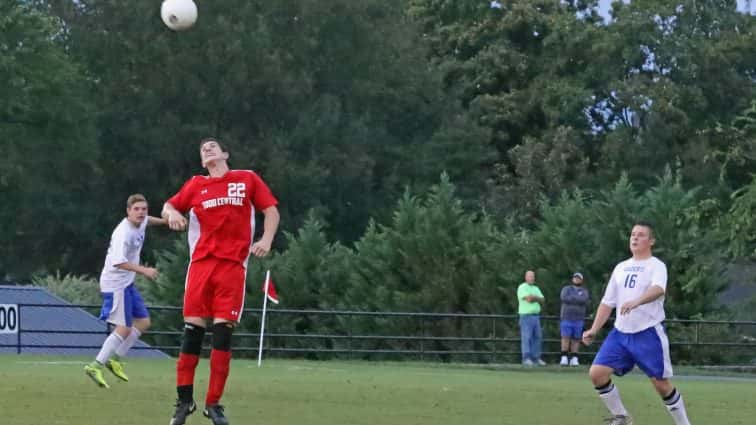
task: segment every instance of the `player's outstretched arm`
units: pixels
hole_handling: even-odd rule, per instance
[[[602,328],[609,318],[611,313],[614,308],[602,303],[598,307],[593,323],[590,329],[586,330],[583,334],[582,340],[585,345],[590,345],[593,341],[598,333]]]
[[[263,210],[262,212],[265,216],[264,223],[264,231],[260,240],[252,244],[251,249],[252,254],[258,257],[264,257],[270,252],[271,246],[277,230],[280,220],[280,215],[276,206],[272,206]]]
[[[113,267],[115,267],[123,270],[132,271],[141,274],[151,280],[155,280],[158,275],[158,270],[151,267],[147,267],[136,264],[129,262],[118,264]]]
[[[170,229],[177,231],[181,231],[185,230],[187,225],[187,221],[185,217],[172,205],[168,202],[166,202],[163,207],[162,213],[161,214],[162,218],[166,220]]]
[[[167,220],[163,218],[160,218],[152,216],[148,216],[148,226],[165,225],[167,225]]]

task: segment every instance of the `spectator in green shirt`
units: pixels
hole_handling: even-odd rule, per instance
[[[522,364],[526,366],[538,365],[542,366],[546,364],[541,358],[543,336],[540,321],[541,308],[544,301],[544,296],[538,287],[535,282],[535,272],[529,269],[525,274],[525,282],[519,285],[517,292],[519,320],[521,332],[521,342]]]

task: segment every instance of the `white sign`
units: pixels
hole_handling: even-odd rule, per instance
[[[0,334],[18,334],[19,323],[18,306],[14,304],[0,304]]]

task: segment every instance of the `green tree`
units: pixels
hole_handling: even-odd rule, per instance
[[[449,182],[448,176],[443,175],[440,183],[423,196],[412,196],[408,191],[399,201],[391,221],[385,225],[372,222],[361,239],[355,244],[355,256],[351,270],[351,284],[345,295],[345,304],[357,309],[371,311],[404,311],[449,313],[498,312],[507,311],[512,295],[506,279],[516,273],[511,265],[518,257],[518,245],[500,242],[497,231],[488,215],[466,211],[455,194],[455,187]],[[424,321],[400,317],[385,316],[354,319],[350,328],[362,334],[378,333],[387,334],[437,336],[465,335],[485,336],[485,332],[472,324],[454,318]],[[415,342],[400,341],[361,341],[363,348],[393,348],[418,349]],[[425,349],[445,350],[458,343],[434,340]],[[457,348],[480,349],[477,343],[467,341]]]
[[[62,277],[59,271],[54,274],[38,274],[32,277],[32,285],[44,288],[53,294],[68,302],[75,304],[98,305],[102,303],[102,298],[100,292],[99,282],[95,279],[85,276],[78,276],[67,274]]]
[[[497,231],[487,216],[470,213],[463,209],[460,201],[454,195],[454,187],[444,175],[439,185],[433,187],[426,197],[420,198],[406,193],[400,201],[389,225],[370,224],[363,238],[356,245],[357,257],[354,266],[355,279],[353,287],[347,295],[350,304],[369,310],[377,309],[407,311],[464,312],[479,311],[471,302],[471,294],[482,287],[488,295],[500,284],[501,273],[492,272],[504,270],[505,265],[501,260],[501,252],[492,253],[497,241]]]
[[[589,196],[581,191],[565,194],[553,203],[544,201],[541,205],[542,220],[533,232],[530,243],[524,247],[524,255],[538,268],[540,281],[555,302],[547,303],[547,312],[558,314],[559,304],[557,295],[573,271],[582,270],[596,303],[601,297],[614,265],[629,256],[628,239],[631,226],[637,220],[648,220],[654,224],[657,242],[654,247],[654,254],[667,264],[669,277],[666,298],[666,306],[669,316],[687,318],[705,314],[717,308],[716,297],[726,286],[720,277],[724,261],[721,244],[717,241],[715,224],[720,210],[717,201],[701,197],[697,189],[684,189],[679,176],[667,170],[666,174],[652,187],[640,192],[624,177],[614,187]]]
[[[338,242],[328,242],[325,230],[325,225],[312,214],[296,234],[285,232],[287,250],[269,260],[252,262],[250,272],[258,277],[251,286],[255,294],[259,293],[265,269],[270,269],[277,285],[281,287],[281,295],[286,301],[285,308],[324,309],[350,308],[344,304],[343,296],[349,283],[349,271],[352,252]],[[250,305],[258,305],[255,300]]]
[[[387,214],[387,207],[406,184],[428,187],[444,168],[466,178],[472,197],[480,193],[484,175],[479,164],[485,160],[486,147],[477,128],[441,89],[437,75],[427,69],[416,25],[403,18],[400,0],[353,2],[347,0],[255,2],[236,0],[203,4],[199,19],[192,29],[178,34],[167,29],[157,16],[159,7],[152,2],[126,3],[114,0],[84,0],[76,3],[51,2],[54,11],[67,23],[68,49],[85,65],[98,103],[97,120],[104,183],[112,193],[144,192],[149,199],[164,200],[190,175],[202,173],[197,160],[196,140],[213,134],[230,145],[232,167],[258,170],[283,201],[280,208],[286,230],[298,229],[306,221],[306,212],[313,208],[336,225],[328,230],[340,240],[356,240],[371,215]],[[448,143],[450,136],[464,143]],[[159,241],[164,248],[167,238]]]
[[[724,238],[729,244],[727,253],[733,260],[742,259],[756,260],[756,176],[750,184],[732,193],[732,204],[728,213],[721,222],[721,225]]]
[[[156,255],[157,261],[155,266],[160,272],[156,280],[152,282],[140,275],[137,277],[137,281],[147,303],[155,305],[177,306],[182,304],[187,271],[189,264],[189,247],[184,235],[183,237],[175,238],[171,248],[169,249],[160,250]]]
[[[498,155],[491,164],[492,196],[488,202],[492,210],[520,211],[528,217],[537,211],[538,199],[543,191],[552,197],[583,182],[593,147],[586,135],[591,129],[585,110],[593,103],[592,95],[607,72],[606,62],[612,50],[602,40],[603,33],[595,24],[595,16],[586,13],[579,20],[574,6],[548,1],[524,1],[502,2],[500,7],[493,8],[486,2],[464,2],[425,0],[409,1],[408,13],[423,26],[430,51],[430,60],[441,72],[448,91],[455,94],[480,126],[490,131],[489,143],[497,149]],[[590,4],[580,4],[580,10],[586,11]]]
[[[162,310],[153,310],[150,314],[154,329],[182,331],[184,322],[181,308],[183,304],[186,275],[189,264],[189,248],[184,235],[174,238],[170,248],[157,250],[155,267],[160,271],[156,281],[151,281],[140,275],[136,279],[136,283],[148,306],[159,306],[174,307],[174,309]],[[179,345],[180,341],[176,338],[165,336],[154,336],[156,344]]]
[[[2,0],[0,4],[0,133],[0,189],[3,195],[3,205],[0,209],[0,276],[14,278],[28,278],[32,272],[58,270],[91,271],[85,265],[93,256],[92,236],[81,231],[97,222],[100,217],[84,214],[92,210],[93,200],[99,194],[97,181],[100,174],[95,162],[98,155],[93,124],[90,117],[93,106],[82,68],[71,57],[64,47],[65,30],[60,21],[24,1]]]
[[[613,77],[605,82],[604,91],[596,94],[608,118],[606,139],[602,147],[602,158],[598,164],[599,177],[613,179],[625,170],[633,181],[646,187],[653,185],[660,171],[667,165],[676,165],[687,182],[713,190],[718,183],[718,167],[711,167],[706,163],[711,151],[718,150],[716,142],[704,136],[720,122],[729,122],[752,101],[755,87],[752,80],[755,35],[753,19],[736,11],[735,0],[666,1],[634,1],[629,4],[614,2],[614,23],[605,28],[620,49]],[[734,187],[744,184],[741,180]]]
[[[599,190],[625,173],[641,190],[652,186],[667,164],[678,168],[687,182],[719,194],[747,183],[740,174],[728,188],[721,188],[717,176],[718,167],[711,167],[712,151],[732,152],[730,140],[705,136],[721,122],[729,122],[753,99],[754,20],[736,10],[734,1],[650,1],[614,2],[612,24],[604,24],[593,10],[598,2],[509,1],[493,7],[487,3],[438,0],[413,0],[408,3],[408,14],[424,28],[430,61],[441,72],[448,91],[455,94],[480,126],[490,131],[490,142],[500,153],[491,170],[493,196],[488,200],[493,210],[516,210],[533,225],[538,211],[538,198],[543,194],[554,200],[563,189],[581,187]]]
[[[733,190],[747,185],[752,177],[753,171],[756,167],[756,101],[751,101],[750,106],[737,116],[733,118],[730,123],[725,125],[717,123],[715,127],[706,131],[705,135],[709,139],[710,150],[704,158],[704,163],[717,168],[719,172],[718,180],[721,186],[721,191],[726,195],[731,194]]]
[[[279,315],[274,313],[278,308],[311,310],[352,309],[345,302],[345,293],[349,287],[353,252],[338,242],[329,242],[325,233],[326,224],[313,211],[296,234],[284,233],[287,249],[283,252],[265,259],[250,259],[247,283],[247,307],[262,308],[262,288],[266,271],[271,270],[271,280],[275,282],[281,302],[278,306],[268,303],[269,308],[268,325],[278,333],[313,334],[345,333],[350,326],[348,317],[337,317],[317,314]],[[294,348],[304,346],[332,349],[343,346],[339,340],[323,339],[306,341],[284,338],[275,340],[276,346]],[[253,332],[259,331],[259,317],[254,320],[246,320],[243,326]]]

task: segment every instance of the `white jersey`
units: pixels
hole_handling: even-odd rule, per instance
[[[135,227],[128,219],[124,218],[115,229],[112,234],[103,269],[100,278],[100,288],[102,292],[113,292],[124,288],[134,282],[136,273],[132,271],[123,270],[114,266],[125,263],[139,264],[141,250],[145,239],[146,229],[148,222],[147,216],[139,227]]]
[[[661,323],[666,318],[663,305],[665,296],[662,296],[651,302],[640,306],[632,310],[629,314],[621,315],[618,310],[624,303],[637,299],[652,285],[658,286],[666,290],[667,280],[667,269],[665,264],[654,256],[644,260],[635,260],[631,258],[620,263],[616,266],[611,276],[601,303],[617,309],[616,314],[615,328],[624,333],[636,333]]]

